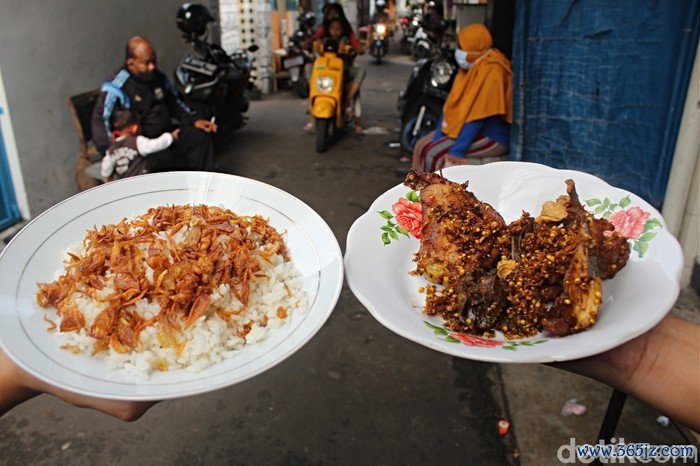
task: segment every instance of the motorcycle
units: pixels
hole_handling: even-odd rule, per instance
[[[309,104],[311,116],[315,119],[316,127],[316,153],[325,152],[333,138],[345,128],[349,122],[345,110],[345,68],[342,56],[352,53],[352,48],[348,45],[340,47],[337,41],[328,40],[319,52],[314,62],[310,84]]]
[[[219,128],[217,133],[221,138],[244,126],[246,121],[244,114],[249,109],[249,101],[246,93],[256,91],[250,78],[253,61],[251,54],[260,48],[256,45],[229,54],[219,46],[204,39],[205,29],[200,27],[195,29],[183,26],[178,18],[178,26],[184,33],[185,39],[198,55],[186,54],[176,68],[174,73],[176,86],[187,106],[202,118],[215,120]],[[205,8],[200,5],[195,5],[200,8]]]
[[[405,90],[400,93],[397,103],[397,109],[401,119],[401,145],[406,151],[411,152],[417,140],[436,129],[441,115],[443,106],[452,86],[457,70],[453,52],[449,47],[445,46],[440,50],[440,54],[437,58],[419,60],[413,70]]]
[[[379,23],[372,26],[372,31],[370,43],[370,53],[375,59],[377,64],[381,63],[382,58],[388,54],[388,31],[386,25],[382,23]]]
[[[439,55],[444,44],[444,40],[450,24],[443,20],[431,27],[427,20],[422,20],[420,25],[415,34],[412,46],[412,55],[415,60],[419,60],[425,58],[431,58]]]
[[[300,98],[304,98],[308,97],[309,89],[308,79],[313,58],[311,52],[305,48],[303,44],[313,35],[313,27],[315,23],[315,15],[311,12],[306,12],[298,17],[299,27],[290,38],[287,48],[276,50],[275,54],[282,57],[282,68],[289,73],[291,85]]]
[[[422,19],[422,15],[420,10],[416,10],[411,17],[402,17],[400,22],[402,30],[401,47],[401,53],[412,53],[412,45],[415,41],[415,36],[420,26]]]
[[[413,39],[411,54],[415,61],[427,58],[433,55],[435,50],[435,45],[430,36],[427,30],[422,27],[419,27],[416,32]]]

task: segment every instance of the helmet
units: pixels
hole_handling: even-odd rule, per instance
[[[316,16],[314,12],[308,11],[299,15],[298,20],[301,29],[307,29],[312,28],[315,24],[316,20]]]
[[[187,34],[191,34],[196,36],[200,36],[204,34],[208,23],[214,21],[214,19],[211,15],[206,7],[200,4],[192,3],[184,3],[179,9],[177,15],[177,25],[179,29]]]

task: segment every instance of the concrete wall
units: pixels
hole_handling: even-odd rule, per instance
[[[0,63],[22,171],[32,215],[37,215],[52,205],[76,192],[74,167],[78,148],[77,139],[66,102],[68,96],[99,87],[102,81],[123,62],[124,43],[132,35],[141,34],[150,38],[156,47],[160,66],[170,77],[176,63],[187,48],[175,24],[175,16],[181,0],[138,1],[134,0],[51,0],[2,0],[0,19]]]
[[[458,32],[463,27],[468,25],[477,23],[480,24],[484,24],[486,19],[487,9],[487,5],[471,5],[461,4],[456,6],[456,28]]]

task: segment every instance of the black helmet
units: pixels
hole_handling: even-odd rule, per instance
[[[184,3],[179,9],[177,15],[177,25],[179,29],[187,34],[191,34],[196,36],[200,36],[204,34],[208,23],[214,21],[214,19],[211,15],[206,7],[200,4],[192,3]]]
[[[299,15],[298,20],[301,29],[307,29],[312,28],[315,24],[316,20],[316,16],[314,12],[308,11]]]

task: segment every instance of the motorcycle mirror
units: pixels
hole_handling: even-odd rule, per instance
[[[246,49],[250,52],[254,52],[253,53],[259,50],[259,46],[258,46],[255,44],[254,44],[250,46]]]

